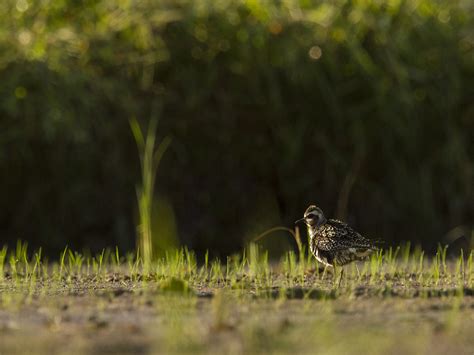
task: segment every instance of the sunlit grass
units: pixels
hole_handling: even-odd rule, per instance
[[[441,337],[452,346],[469,346],[471,328],[463,322],[472,298],[473,284],[473,251],[461,252],[457,258],[448,259],[445,247],[440,247],[435,255],[429,257],[420,249],[405,245],[380,251],[364,262],[348,265],[340,287],[334,280],[331,270],[321,268],[303,246],[302,252],[287,251],[279,260],[270,260],[267,251],[252,243],[240,253],[228,257],[224,260],[210,258],[207,252],[201,260],[188,248],[170,250],[146,265],[139,253],[121,254],[118,248],[103,250],[95,255],[87,252],[81,253],[65,248],[53,262],[48,262],[41,250],[29,251],[26,243],[19,242],[14,249],[0,248],[0,309],[20,320],[25,309],[38,314],[51,332],[41,333],[29,340],[23,349],[49,351],[49,346],[61,346],[55,334],[62,334],[60,329],[69,322],[63,304],[78,305],[72,313],[83,331],[99,331],[105,327],[118,333],[106,345],[111,348],[121,350],[125,343],[134,342],[133,334],[121,333],[120,324],[113,321],[120,313],[120,322],[137,314],[144,328],[135,344],[139,349],[144,343],[152,352],[175,353],[253,353],[257,352],[276,353],[296,352],[305,353],[324,347],[319,353],[378,353],[382,351],[400,349],[412,354],[429,351],[434,336]],[[20,330],[7,337],[0,334],[0,350],[13,352],[22,341]],[[90,350],[91,345],[74,336],[71,341],[75,349]],[[8,323],[0,316],[0,326],[4,329],[22,329],[18,324]],[[434,318],[421,316],[428,308],[439,309]],[[362,316],[364,321],[355,321],[351,318],[354,311],[358,320]],[[370,340],[372,345],[368,350],[364,345]]]
[[[423,290],[455,290],[473,287],[473,250],[467,255],[463,250],[457,258],[448,261],[446,254],[446,247],[440,247],[433,257],[426,257],[424,252],[417,248],[411,250],[410,245],[380,251],[372,255],[367,261],[346,266],[346,270],[340,287],[334,282],[331,268],[323,268],[302,248],[301,253],[287,252],[279,262],[269,260],[268,253],[252,242],[240,255],[229,256],[225,261],[217,259],[210,260],[207,252],[202,263],[198,263],[196,255],[186,248],[167,251],[164,256],[147,263],[139,253],[130,253],[121,257],[118,249],[105,249],[96,255],[84,254],[65,248],[60,254],[57,262],[48,263],[44,258],[41,249],[32,253],[28,252],[26,243],[19,242],[14,250],[8,250],[5,246],[0,251],[0,286],[23,291],[40,292],[45,283],[66,286],[82,281],[101,283],[114,275],[141,284],[146,281],[150,284],[174,280],[183,280],[196,292],[205,289],[212,291],[216,289],[226,288],[260,296],[273,295],[275,289],[289,289],[300,287],[307,289],[336,290],[339,296],[350,296],[353,291],[361,287],[374,290],[384,290],[388,288],[397,295],[406,296],[418,294]]]

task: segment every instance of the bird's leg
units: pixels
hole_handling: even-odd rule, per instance
[[[337,278],[337,267],[335,263],[333,263],[333,281],[335,285]]]
[[[360,280],[361,276],[360,271],[358,267],[357,262],[355,262],[354,265],[355,265],[358,277],[358,280]]]
[[[341,270],[339,279],[338,288],[340,287],[344,272],[344,267],[341,266]]]
[[[324,280],[324,278],[325,278],[328,265],[325,265],[321,279]]]

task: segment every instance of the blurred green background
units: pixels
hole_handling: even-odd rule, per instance
[[[160,249],[180,245],[221,256],[237,251],[246,241],[276,224],[291,226],[310,202],[318,204],[328,216],[342,218],[366,235],[386,240],[389,245],[405,240],[431,248],[461,236],[471,237],[474,211],[474,4],[471,0],[353,0],[316,1],[304,0],[259,1],[203,0],[143,1],[121,0],[5,0],[0,3],[0,245],[21,239],[55,254],[65,247],[97,249],[117,245],[124,250],[134,249],[137,220],[136,187],[141,178],[138,151],[128,122],[135,116],[145,131],[151,119],[158,119],[157,140],[170,136],[172,141],[159,166],[154,196],[153,225],[155,242]],[[284,248],[292,244],[289,239],[275,237],[266,243]]]

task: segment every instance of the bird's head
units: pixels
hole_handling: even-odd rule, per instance
[[[322,210],[318,207],[314,205],[310,205],[306,210],[303,218],[296,221],[295,224],[302,222],[303,222],[309,227],[317,227],[326,222],[326,219]]]

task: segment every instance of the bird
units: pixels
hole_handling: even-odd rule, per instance
[[[354,261],[365,259],[378,249],[374,242],[364,237],[345,223],[341,221],[333,219],[327,219],[321,209],[315,205],[310,205],[304,213],[304,217],[296,221],[295,225],[304,222],[307,227],[310,245],[310,250],[316,259],[326,267],[333,267],[335,271],[337,266],[343,266]],[[342,278],[342,268],[339,284]]]

